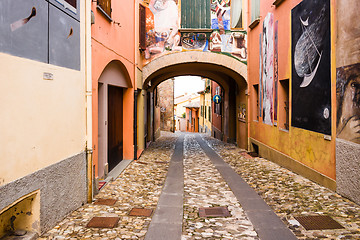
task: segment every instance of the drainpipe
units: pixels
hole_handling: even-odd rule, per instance
[[[92,155],[93,157],[92,140],[92,86],[91,63],[91,0],[86,0],[85,5],[85,79],[86,101],[86,148],[87,170],[87,187],[88,185],[87,194],[87,201],[90,203],[93,199],[93,160]]]
[[[137,158],[137,104],[138,90],[134,90],[134,128],[133,126],[134,130],[134,160],[138,159]]]

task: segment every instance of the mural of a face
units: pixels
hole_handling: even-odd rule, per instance
[[[351,141],[356,143],[360,143],[360,64],[349,65],[351,66],[342,67],[337,69],[337,132],[337,136],[340,138]]]

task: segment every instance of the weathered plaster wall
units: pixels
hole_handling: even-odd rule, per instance
[[[336,139],[336,174],[337,192],[343,195],[359,204],[360,204],[360,156],[360,148],[358,144],[353,143],[340,139]]]
[[[86,154],[84,152],[77,155],[73,156],[35,172],[4,185],[0,187],[0,211],[20,198],[40,189],[40,231],[43,233],[55,226],[57,222],[61,221],[65,216],[85,203],[87,198],[86,171]]]
[[[170,79],[166,81],[165,81],[158,85],[157,89],[158,89],[159,100],[160,112],[160,127],[162,131],[174,131],[174,121],[173,123],[174,117],[174,79]]]

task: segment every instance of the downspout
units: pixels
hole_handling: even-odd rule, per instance
[[[87,170],[87,199],[88,203],[92,202],[93,198],[93,160],[92,155],[93,157],[92,138],[92,86],[91,63],[91,0],[86,0],[85,5],[85,65],[85,79],[86,101],[86,148]]]
[[[137,104],[138,90],[134,90],[134,127],[133,125],[134,133],[134,160],[138,159],[137,158]]]

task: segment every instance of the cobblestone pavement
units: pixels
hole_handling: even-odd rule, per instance
[[[182,239],[202,239],[206,238],[217,239],[244,239],[242,240],[258,239],[257,234],[254,230],[253,226],[242,209],[235,196],[210,160],[205,154],[200,146],[195,139],[193,135],[186,135],[184,146],[184,210],[183,233]],[[199,217],[198,212],[200,207],[220,207],[227,206],[232,216],[225,218],[211,218],[205,219]]]
[[[352,202],[329,190],[262,158],[251,158],[238,148],[233,145],[224,143],[209,137],[203,136],[210,146],[246,180],[300,239],[360,239],[360,207]],[[146,150],[138,161],[133,161],[121,175],[114,181],[105,186],[95,198],[114,198],[118,202],[113,206],[107,206],[87,204],[72,213],[53,229],[41,236],[40,240],[51,239],[144,239],[152,217],[132,217],[127,215],[133,207],[155,209],[163,186],[176,139],[176,134],[163,133],[161,139],[154,143]],[[196,142],[190,133],[186,138],[184,150],[184,222],[182,239],[259,239],[232,192]],[[346,228],[339,230],[307,231],[293,221],[295,216],[320,214],[330,215]],[[226,218],[199,218],[197,214],[197,208],[209,206],[228,206],[233,216]],[[117,216],[121,218],[117,227],[112,229],[106,229],[86,228],[86,225],[93,216]]]
[[[177,137],[173,134],[164,133],[160,140],[152,144],[142,155],[138,162],[133,161],[121,175],[114,181],[105,186],[95,198],[116,199],[117,203],[113,206],[86,204],[71,214],[54,228],[42,236],[39,240],[52,239],[60,240],[65,239],[143,239],[146,233],[151,220],[151,217],[133,217],[128,215],[132,208],[149,208],[155,210],[165,179],[170,159],[173,152]],[[106,228],[104,229],[90,228],[85,227],[92,217],[105,217],[120,217],[118,227],[112,229]]]
[[[230,164],[233,168],[266,202],[292,231],[300,239],[360,239],[360,206],[334,192],[267,160],[259,157],[253,158],[246,154],[240,149],[231,144],[227,144],[212,138],[203,136],[208,143],[226,162]],[[316,230],[308,231],[300,225],[293,221],[295,217],[305,215],[326,215],[330,216],[340,223],[346,229],[334,230]]]

